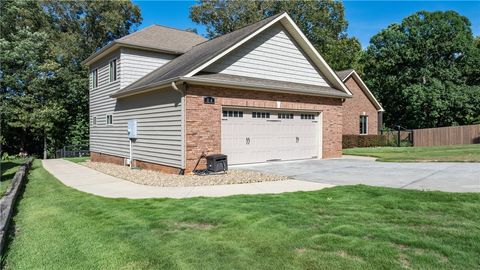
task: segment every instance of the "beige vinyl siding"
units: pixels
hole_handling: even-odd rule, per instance
[[[156,52],[143,51],[134,49],[126,48],[121,48],[122,68],[122,77],[121,88],[125,87],[149,73],[167,63],[175,57],[173,55]]]
[[[254,38],[236,49],[232,52],[206,68],[205,71],[210,72],[259,78],[323,86],[329,86],[321,74],[304,54],[300,48],[288,34],[281,24],[277,23]]]
[[[91,67],[91,70],[98,68],[99,80],[99,87],[92,90],[93,80],[90,72],[90,151],[128,158],[129,154],[129,141],[127,135],[128,120],[137,119],[138,138],[133,145],[133,155],[134,159],[177,167],[183,167],[182,118],[182,95],[172,89],[166,89],[120,99],[110,98],[110,95],[119,90],[124,78],[123,74],[132,74],[127,71],[133,66],[125,66],[123,56],[125,56],[118,51],[106,57]],[[109,61],[117,58],[117,80],[109,83]],[[113,117],[112,125],[106,125],[106,118],[110,113]],[[97,119],[97,124],[93,125],[92,120],[95,115]]]

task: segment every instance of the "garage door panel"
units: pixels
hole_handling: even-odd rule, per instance
[[[318,152],[320,140],[318,133],[318,121],[310,119],[303,119],[299,116],[303,113],[263,111],[259,110],[242,110],[244,117],[222,117],[222,153],[228,155],[229,163],[232,164],[263,162],[270,160],[283,160],[304,159],[318,156]],[[254,111],[256,116],[263,112],[270,113],[270,118],[255,118],[251,116]],[[294,114],[293,119],[278,119],[278,113],[284,113],[289,115]],[[235,110],[233,109],[223,109],[226,110]]]

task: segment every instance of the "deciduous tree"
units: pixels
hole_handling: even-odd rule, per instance
[[[398,24],[392,24],[373,37],[363,59],[365,79],[367,83],[382,103],[386,110],[384,120],[388,127],[399,124],[411,128],[446,126],[456,124],[470,124],[476,116],[480,115],[480,104],[478,104],[478,70],[479,52],[473,38],[470,21],[465,17],[453,11],[441,12],[431,12],[421,11],[405,18]]]
[[[346,33],[348,25],[344,15],[344,7],[341,1],[321,1],[317,0],[313,1],[229,1],[219,0],[213,1],[207,0],[203,0],[190,8],[190,17],[194,22],[205,25],[207,28],[208,37],[211,38],[228,33],[245,26],[281,12],[287,12],[329,64],[335,69],[344,69],[357,67],[358,56],[361,51],[361,47],[359,41],[355,38],[349,38]]]

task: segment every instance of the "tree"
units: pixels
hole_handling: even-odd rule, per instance
[[[203,0],[190,8],[190,18],[195,22],[207,26],[207,36],[211,38],[231,32],[245,26],[281,12],[287,12],[329,64],[335,69],[344,69],[357,67],[358,56],[361,51],[361,47],[359,41],[355,38],[348,38],[346,32],[348,25],[344,15],[344,8],[342,3],[338,1],[228,1],[218,0],[214,1],[207,0]]]
[[[386,110],[384,120],[387,126],[401,125],[411,128],[418,128],[444,126],[455,124],[469,124],[475,116],[480,114],[478,103],[471,106],[470,102],[477,100],[473,95],[478,94],[478,88],[473,87],[477,82],[474,73],[478,71],[478,67],[473,66],[480,60],[478,50],[475,45],[469,20],[453,11],[441,12],[431,12],[421,11],[407,17],[399,24],[392,24],[373,37],[362,60],[366,82],[380,100]]]
[[[0,2],[0,52],[0,88],[2,137],[6,150],[14,153],[21,150],[26,150],[31,153],[39,153],[46,148],[47,140],[50,145],[49,152],[66,144],[88,141],[88,72],[81,64],[82,60],[92,53],[110,42],[127,34],[141,22],[140,9],[129,1],[47,1],[43,2],[33,1],[16,1],[6,0]]]

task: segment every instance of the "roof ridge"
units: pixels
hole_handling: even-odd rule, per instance
[[[157,25],[156,23],[151,25],[148,27],[152,26],[156,26],[160,27],[167,28],[178,31],[190,33],[201,37],[206,38],[197,33],[183,29],[181,29],[169,26],[158,24]]]
[[[144,30],[150,28],[155,25],[151,25],[147,26],[141,29],[137,29],[137,30],[122,37],[114,40],[115,41],[123,40],[134,35],[135,35]]]

